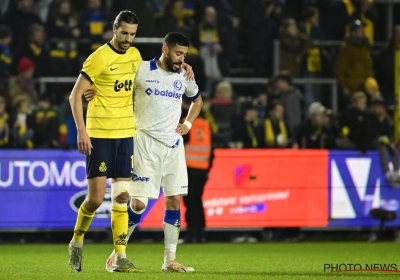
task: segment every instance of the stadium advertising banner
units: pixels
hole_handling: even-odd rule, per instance
[[[379,226],[379,221],[372,219],[369,215],[370,209],[379,208],[390,211],[396,211],[398,219],[384,224],[387,226],[400,226],[400,188],[393,187],[388,184],[381,166],[380,158],[378,152],[369,152],[364,155],[360,155],[357,151],[331,151],[329,154],[329,181],[330,195],[329,218],[330,216],[329,226],[351,227],[358,226]]]
[[[379,222],[368,217],[371,208],[380,208],[395,211],[400,218],[400,189],[389,186],[381,169],[379,155],[374,152],[361,156],[356,152],[347,151],[303,150],[241,150],[217,149],[203,198],[208,228],[285,227],[337,227],[376,226]],[[77,210],[87,194],[87,182],[85,174],[85,157],[75,151],[41,150],[1,150],[0,155],[0,229],[23,228],[72,228],[75,223]],[[162,198],[157,201],[150,201],[141,223],[140,228],[161,228],[164,214],[164,202]],[[109,228],[111,203],[109,185],[104,202],[96,213],[91,228]],[[388,226],[400,226],[400,219],[387,223]],[[182,208],[182,227],[186,227]]]
[[[221,149],[213,151],[215,156],[203,197],[207,227],[212,228],[274,227],[325,227],[328,223],[328,191],[327,184],[328,178],[327,151],[265,150],[257,149],[239,150]],[[159,227],[164,205],[163,201],[159,201],[152,212],[148,214],[141,227]],[[181,225],[185,226],[184,215]]]
[[[85,168],[85,157],[75,151],[49,150],[1,150],[0,155],[0,228],[74,228],[77,210],[87,194],[87,184]],[[109,227],[110,196],[107,192],[104,204],[98,209],[92,227]]]

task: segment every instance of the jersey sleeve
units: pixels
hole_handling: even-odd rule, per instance
[[[143,73],[144,69],[143,68],[145,63],[140,63],[137,70],[135,77],[134,84],[134,91],[135,93],[137,89],[140,88],[142,80]]]
[[[138,60],[138,64],[140,64],[143,60],[139,51],[136,47],[135,49],[135,55]]]
[[[134,48],[134,52],[133,54],[136,61],[135,63],[137,70],[135,77],[134,83],[134,87],[133,91],[135,92],[138,87],[140,79],[140,73],[143,72],[138,70],[141,68],[141,67],[143,60],[139,51],[137,48]]]
[[[195,81],[187,81],[187,85],[185,94],[190,100],[194,100],[198,98],[200,94],[200,92],[198,86]]]
[[[100,76],[104,69],[104,64],[103,59],[100,54],[99,52],[94,52],[87,58],[83,65],[83,67],[80,73],[93,84],[99,76]]]

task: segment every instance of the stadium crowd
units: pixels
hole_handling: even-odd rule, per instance
[[[76,148],[76,131],[67,97],[73,85],[68,84],[49,84],[42,93],[35,79],[42,77],[76,77],[86,57],[112,37],[111,19],[121,10],[131,10],[138,14],[140,22],[138,37],[162,37],[170,31],[178,31],[186,35],[192,43],[186,60],[193,68],[204,99],[203,114],[212,127],[214,146],[236,148],[272,148],[357,149],[362,153],[375,148],[381,152],[383,167],[391,181],[400,181],[398,173],[391,173],[388,167],[388,154],[392,155],[394,170],[398,170],[397,149],[393,136],[395,99],[395,56],[400,57],[400,24],[393,21],[391,38],[388,42],[385,37],[385,10],[371,0],[301,0],[133,0],[86,0],[2,0],[0,6],[0,148]],[[223,78],[235,75],[233,69],[241,69],[250,68],[251,77],[270,77],[267,86],[235,93],[235,87]],[[293,83],[293,78],[321,78],[336,77],[338,84],[339,112],[332,112],[326,88],[315,84],[299,87]],[[273,41],[280,40],[280,73],[272,77]],[[140,44],[139,48],[145,60],[151,59],[157,52],[150,52],[151,48]],[[343,41],[334,51],[318,43],[326,40]],[[376,50],[374,42],[386,42],[386,47]]]

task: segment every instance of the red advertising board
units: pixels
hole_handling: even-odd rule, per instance
[[[203,197],[203,202],[205,209],[207,228],[214,228],[290,227],[326,227],[328,223],[328,151],[320,150],[286,150],[252,149],[244,150],[218,149],[213,152],[215,156]],[[164,203],[162,197],[158,202],[154,205],[141,224],[141,228],[161,228],[164,210]],[[185,210],[182,206],[182,228],[186,225],[183,214]]]

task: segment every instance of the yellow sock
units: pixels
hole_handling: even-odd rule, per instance
[[[126,252],[127,239],[128,223],[128,216],[127,207],[125,206],[121,207],[119,206],[112,206],[111,220],[112,226],[114,244],[115,252],[119,255],[124,256]]]
[[[91,213],[86,210],[82,204],[79,209],[76,224],[74,230],[74,234],[73,239],[78,242],[83,242],[84,238],[84,234],[86,233],[89,228],[92,221],[95,213]]]

